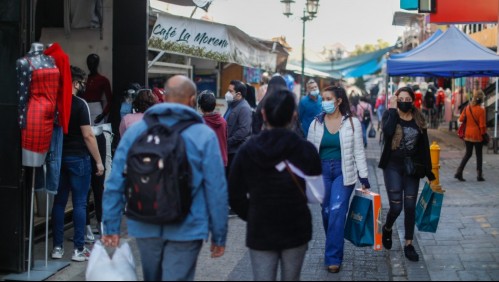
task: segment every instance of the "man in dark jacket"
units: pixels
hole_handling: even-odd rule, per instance
[[[228,108],[223,118],[227,121],[228,134],[228,138],[227,142],[228,146],[228,154],[227,175],[229,172],[231,163],[242,144],[249,139],[251,135],[252,113],[251,108],[245,98],[247,91],[247,87],[240,81],[235,80],[231,81],[225,97],[228,104]]]

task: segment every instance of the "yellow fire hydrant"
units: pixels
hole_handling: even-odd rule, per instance
[[[431,183],[431,188],[436,192],[445,192],[442,188],[441,184],[440,183],[440,178],[439,171],[441,166],[440,165],[440,153],[441,149],[437,142],[433,142],[433,143],[430,147],[431,158],[432,166],[432,171],[434,174],[436,178],[436,180]]]

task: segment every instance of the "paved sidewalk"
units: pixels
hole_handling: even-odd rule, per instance
[[[325,236],[323,231],[319,206],[311,206],[314,223],[314,235],[308,251],[302,273],[302,279],[318,281],[333,280],[349,281],[354,280],[381,280],[402,281],[425,280],[482,280],[486,281],[499,280],[499,155],[484,154],[484,176],[488,181],[481,183],[477,182],[475,170],[476,163],[474,157],[468,164],[464,176],[468,181],[462,183],[452,178],[464,152],[462,141],[445,131],[430,130],[430,141],[438,141],[442,149],[441,156],[441,183],[446,191],[439,228],[436,234],[416,232],[415,246],[420,255],[421,260],[417,263],[407,261],[402,252],[404,232],[403,227],[403,213],[397,221],[394,234],[394,242],[398,242],[391,251],[385,250],[376,252],[369,248],[357,248],[346,241],[345,260],[340,274],[329,274],[323,265],[324,245]],[[246,224],[239,219],[233,217],[229,222],[229,231],[226,255],[219,259],[210,259],[208,243],[204,246],[198,262],[196,281],[228,280],[252,280],[252,271],[248,251],[245,245]],[[370,139],[367,153],[372,190],[381,194],[383,205],[383,222],[388,210],[388,204],[382,171],[377,166],[381,149],[376,139]],[[48,280],[55,281],[84,279],[85,263],[72,263],[70,266]],[[133,238],[130,242],[137,261],[137,270],[141,279],[140,260]],[[37,259],[42,253],[37,250]],[[37,245],[36,249],[41,251],[42,247]],[[66,248],[71,249],[71,242]],[[123,235],[126,239],[126,228]]]

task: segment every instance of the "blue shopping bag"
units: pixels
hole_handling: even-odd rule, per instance
[[[417,203],[416,210],[416,225],[419,231],[426,232],[436,233],[440,217],[443,201],[444,196],[443,192],[436,192],[432,190],[429,183],[426,182],[423,190]]]
[[[373,205],[372,200],[367,198],[355,195],[352,201],[348,215],[347,221],[345,227],[344,237],[357,247],[374,246],[374,224]]]

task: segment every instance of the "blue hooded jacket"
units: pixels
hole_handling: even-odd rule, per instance
[[[167,225],[154,225],[128,219],[128,232],[132,237],[141,238],[160,238],[173,241],[184,241],[207,240],[211,231],[212,236],[211,241],[218,246],[224,246],[226,241],[228,214],[228,196],[226,179],[221,155],[218,140],[215,134],[207,125],[200,123],[192,126],[183,131],[181,135],[185,142],[188,160],[192,168],[193,186],[192,196],[193,201],[190,213],[182,223]],[[120,234],[120,228],[121,220],[126,203],[124,195],[125,191],[125,179],[122,174],[126,163],[127,154],[134,141],[148,129],[145,121],[140,121],[127,130],[120,142],[113,161],[113,168],[109,178],[107,179],[103,198],[103,214],[104,234],[109,235]],[[154,106],[144,113],[158,115],[161,123],[171,126],[182,120],[198,120],[203,123],[202,117],[192,109],[184,105],[165,103]]]

